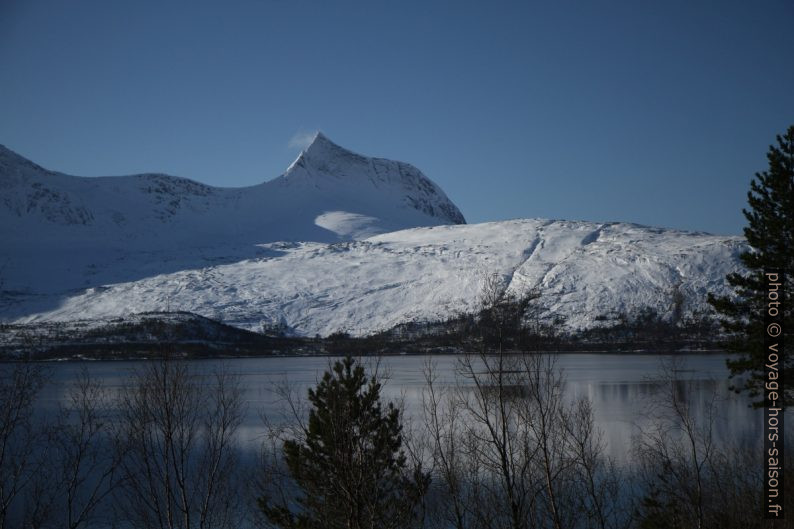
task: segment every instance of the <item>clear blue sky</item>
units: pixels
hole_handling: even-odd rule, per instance
[[[411,162],[440,184],[471,222],[528,217],[626,221],[728,234],[741,232],[746,191],[754,172],[765,168],[767,146],[794,121],[794,9],[791,0],[737,1],[499,1],[269,0],[227,2],[0,0],[0,143],[51,169],[88,176],[161,171],[220,186],[246,186],[279,176],[299,152],[292,138],[320,129],[334,141],[357,152]]]

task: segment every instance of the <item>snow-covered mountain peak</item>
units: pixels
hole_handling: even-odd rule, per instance
[[[464,222],[463,216],[442,190],[415,168],[405,163],[362,156],[336,145],[320,133],[282,177],[247,188],[213,187],[185,178],[156,173],[115,177],[85,178],[46,170],[7,148],[0,146],[0,244],[7,259],[0,257],[0,281],[5,287],[23,291],[58,291],[124,281],[204,264],[209,259],[229,260],[259,255],[258,245],[280,241],[308,241],[326,243],[358,239],[402,229]],[[151,264],[148,270],[126,265],[139,259]]]
[[[317,132],[309,146],[302,151],[293,163],[289,167],[283,176],[292,181],[296,181],[309,179],[305,173],[309,173],[312,177],[354,177],[367,167],[369,159],[342,147],[333,142],[321,132]]]
[[[364,156],[337,145],[319,131],[312,142],[299,156],[282,176],[275,180],[280,186],[300,189],[304,191],[319,191],[330,197],[334,195],[352,197],[368,209],[376,208],[373,213],[358,211],[349,213],[372,215],[380,206],[390,210],[395,206],[411,217],[417,213],[432,220],[424,225],[449,224],[464,224],[466,219],[440,188],[417,168],[410,164],[392,160]]]
[[[545,318],[564,318],[569,330],[605,325],[648,308],[667,315],[672,301],[684,296],[683,316],[703,312],[706,292],[724,293],[724,275],[742,270],[738,255],[747,247],[741,237],[723,237],[630,225],[532,219],[466,225],[460,212],[439,187],[411,164],[356,154],[319,135],[280,178],[247,188],[210,187],[188,179],[159,174],[86,178],[48,171],[0,145],[0,322],[55,321],[123,316],[131,312],[186,310],[254,331],[282,324],[298,334],[369,333],[412,321],[433,321],[476,310],[483,274],[499,274],[511,292],[541,291]]]
[[[340,146],[332,141],[319,130],[315,135],[310,145],[302,151],[301,156],[314,160],[322,160],[330,157],[341,156],[348,156],[352,155],[363,159],[366,157],[355,154],[351,151]]]

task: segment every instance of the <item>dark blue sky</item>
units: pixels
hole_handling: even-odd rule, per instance
[[[299,152],[294,139],[320,129],[334,141],[357,152],[411,162],[443,187],[471,222],[528,217],[626,221],[728,234],[741,232],[746,191],[754,172],[765,168],[767,146],[794,121],[794,5],[790,0],[740,1],[562,1],[530,2],[269,0],[218,2],[0,0],[0,142],[46,167],[74,174],[92,176],[161,171],[220,186],[250,185],[279,176]]]

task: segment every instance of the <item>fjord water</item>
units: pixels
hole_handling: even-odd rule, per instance
[[[687,400],[696,419],[704,420],[709,403],[716,397],[717,419],[714,424],[716,438],[731,441],[752,440],[761,435],[761,413],[749,408],[746,396],[731,393],[725,354],[660,355],[656,354],[560,354],[556,363],[563,371],[566,381],[565,392],[568,399],[586,395],[593,404],[596,424],[603,433],[608,453],[619,461],[625,461],[630,450],[632,436],[645,424],[658,386],[652,380],[660,375],[662,362],[677,359],[676,376],[682,381],[677,388]],[[288,420],[283,402],[275,389],[288,384],[293,392],[305,401],[306,390],[316,384],[334,359],[326,357],[267,357],[257,358],[188,361],[194,373],[208,376],[198,378],[211,384],[211,374],[221,366],[240,377],[247,412],[240,433],[240,443],[255,452],[265,430],[263,415],[274,424]],[[429,361],[434,365],[439,385],[455,385],[456,356],[411,356],[405,355],[363,359],[370,368],[377,368],[387,376],[382,394],[387,399],[404,403],[407,419],[415,421],[419,420],[425,379],[424,370]],[[39,411],[51,411],[65,401],[69,386],[84,368],[112,392],[129,385],[135,372],[145,365],[145,361],[75,362],[53,364],[51,371],[51,383],[46,386],[37,404]]]

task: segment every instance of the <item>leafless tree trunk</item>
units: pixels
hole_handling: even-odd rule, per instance
[[[562,372],[557,368],[555,355],[547,354],[532,354],[520,356],[520,366],[527,381],[526,386],[527,394],[519,410],[519,418],[528,424],[539,450],[544,486],[544,497],[547,512],[553,527],[559,529],[563,527],[563,514],[559,491],[563,488],[561,484],[571,463],[566,456],[568,441],[563,428],[563,392],[564,382]]]
[[[635,448],[636,456],[652,476],[661,476],[661,480],[651,478],[650,487],[676,506],[669,514],[679,522],[698,529],[705,528],[705,509],[707,505],[707,477],[709,470],[714,465],[718,452],[714,436],[714,423],[716,419],[716,391],[712,392],[710,399],[705,404],[703,421],[698,422],[686,394],[686,381],[680,379],[678,375],[683,366],[682,359],[673,359],[662,364],[662,375],[657,381],[660,391],[651,408],[652,424],[641,431]]]
[[[45,377],[41,366],[26,361],[5,366],[0,374],[0,529],[24,523],[28,520],[42,518],[41,507],[35,500],[26,502],[31,499],[31,490],[35,484],[35,479],[41,467],[43,451],[46,447],[41,429],[34,423],[33,410],[34,401],[45,381]]]
[[[588,400],[582,400],[570,405],[564,400],[564,377],[554,354],[506,349],[522,343],[514,338],[521,335],[526,315],[538,310],[531,302],[538,297],[536,291],[520,301],[507,292],[498,276],[488,276],[480,298],[482,308],[478,322],[482,336],[481,351],[460,356],[458,362],[455,383],[448,389],[438,382],[438,374],[430,363],[425,368],[426,387],[423,397],[423,413],[426,435],[431,448],[434,480],[440,485],[443,504],[436,514],[440,526],[484,529],[587,528],[612,529],[629,527],[630,517],[619,502],[620,484],[617,470],[604,458],[604,448],[593,422],[593,412]]]
[[[151,363],[138,374],[133,385],[121,398],[121,467],[124,478],[116,496],[123,517],[136,527],[170,529],[214,528],[234,527],[237,520],[235,482],[236,447],[235,435],[242,419],[243,408],[239,380],[222,369],[209,380],[204,380],[189,371],[187,364],[179,361],[165,360]]]
[[[463,529],[472,526],[472,506],[475,499],[470,472],[474,470],[465,460],[463,454],[463,447],[465,440],[461,438],[460,431],[461,410],[452,399],[448,389],[438,383],[436,370],[433,364],[428,362],[425,367],[425,376],[426,388],[422,396],[422,409],[425,425],[426,440],[432,460],[431,471],[441,485],[435,487],[439,492],[436,509],[440,525],[446,527],[450,525],[456,529]]]
[[[562,424],[566,431],[568,455],[573,464],[573,486],[575,501],[574,509],[583,527],[590,529],[629,529],[633,520],[629,510],[622,502],[621,497],[629,492],[628,486],[616,464],[604,455],[605,447],[602,434],[596,427],[594,422],[592,406],[588,399],[582,398],[577,400],[563,412]]]
[[[94,520],[94,516],[103,505],[116,487],[119,477],[120,456],[110,423],[112,419],[111,398],[100,384],[84,369],[67,395],[67,402],[63,405],[57,422],[51,432],[49,441],[52,447],[52,474],[50,483],[54,485],[52,493],[56,521],[50,526],[74,529],[88,525]]]
[[[426,368],[426,388],[423,401],[425,427],[432,447],[434,479],[442,485],[446,503],[440,513],[445,522],[459,529],[473,527],[523,529],[539,527],[571,528],[582,513],[577,511],[583,502],[576,502],[570,492],[576,474],[578,453],[572,449],[571,428],[565,428],[565,421],[574,414],[568,413],[563,401],[563,379],[553,356],[536,354],[512,355],[502,353],[493,355],[467,355],[459,360],[456,386],[449,389],[440,388],[431,367]],[[600,494],[601,486],[592,467],[593,490]],[[601,457],[601,453],[592,449],[588,454],[592,461]],[[581,411],[592,422],[588,406]]]

